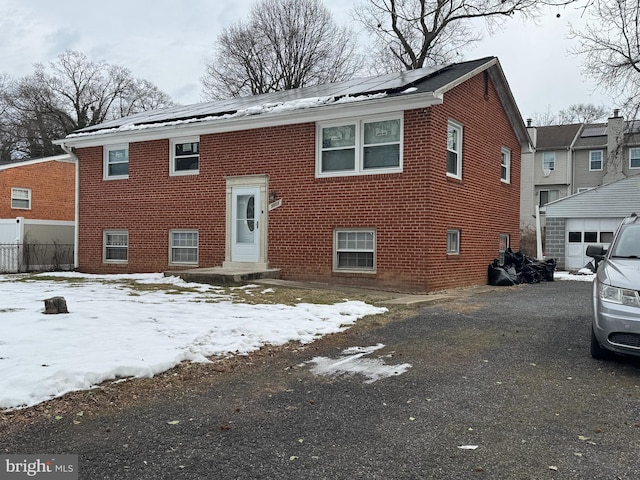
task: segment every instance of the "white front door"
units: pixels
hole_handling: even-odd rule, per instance
[[[261,216],[260,191],[260,187],[233,187],[232,192],[231,249],[231,262],[258,262],[260,257],[260,244],[261,240],[260,229],[261,227],[260,222]]]

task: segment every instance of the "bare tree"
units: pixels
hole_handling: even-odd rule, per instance
[[[69,127],[73,130],[101,123],[107,120],[142,111],[148,108],[157,108],[173,105],[169,97],[147,81],[135,79],[129,70],[121,66],[111,65],[104,62],[92,62],[82,53],[74,51],[67,51],[58,57],[58,61],[51,63],[52,75],[46,75],[42,70],[36,73],[43,76],[43,81],[53,92],[58,101],[59,115],[69,115]]]
[[[532,124],[539,127],[546,126],[557,125],[559,122],[557,115],[551,111],[550,105],[548,105],[545,112],[536,112],[531,116]]]
[[[454,59],[460,51],[481,39],[481,33],[475,30],[472,21],[476,19],[484,19],[490,31],[500,26],[502,22],[518,13],[527,18],[534,18],[539,15],[543,6],[552,5],[566,5],[577,0],[367,0],[356,7],[355,16],[372,38],[375,44],[374,52],[379,55],[372,60],[386,70],[412,70],[432,64],[447,63]]]
[[[559,124],[584,123],[593,123],[600,120],[604,120],[610,112],[606,107],[592,104],[574,104],[565,109],[561,110],[558,116]]]
[[[9,114],[10,110],[9,105],[9,99],[8,95],[10,82],[10,77],[6,74],[0,74],[0,164],[8,163],[13,160],[12,153],[15,149],[16,139],[14,134],[14,130],[10,121]]]
[[[318,0],[263,0],[253,5],[247,22],[239,22],[224,30],[216,41],[214,57],[206,64],[206,75],[202,78],[204,99],[223,98],[285,90],[348,79],[361,69],[363,58],[358,52],[354,33],[336,25],[329,10]]]
[[[549,105],[544,113],[534,113],[532,117],[533,124],[537,126],[544,126],[568,124],[581,123],[592,123],[606,118],[609,111],[605,106],[598,106],[591,104],[573,104],[556,114],[552,112]]]
[[[92,62],[82,52],[66,51],[47,67],[36,63],[34,74],[10,83],[3,96],[7,105],[6,117],[12,130],[14,141],[12,148],[12,156],[36,158],[62,153],[59,148],[52,141],[76,130],[112,119],[155,108],[173,105],[169,97],[148,81],[134,78],[128,69],[103,62]],[[3,140],[2,150],[9,140]]]
[[[634,118],[640,105],[640,2],[623,0],[590,0],[586,8],[587,18],[586,26],[580,30],[572,27],[571,36],[578,40],[578,45],[573,51],[584,58],[583,71],[600,85],[608,89],[619,101],[619,105],[625,110],[630,118]]]

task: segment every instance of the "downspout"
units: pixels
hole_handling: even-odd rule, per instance
[[[64,142],[59,145],[71,158],[75,165],[75,190],[74,213],[74,221],[75,225],[74,232],[74,270],[77,269],[79,264],[78,259],[79,231],[79,188],[80,184],[79,173],[79,160],[72,148],[67,146]]]
[[[567,174],[567,181],[569,182],[570,188],[568,194],[569,196],[575,193],[575,155],[575,144],[580,136],[586,124],[582,123],[569,147],[569,151],[568,160],[569,162]]]

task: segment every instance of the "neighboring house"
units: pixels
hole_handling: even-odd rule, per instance
[[[534,151],[523,153],[522,164],[521,221],[521,226],[525,228],[535,226],[536,206],[543,207],[548,203],[571,194],[573,170],[573,148],[578,134],[582,128],[581,124],[564,125],[540,127],[536,128],[528,125],[528,130],[534,146]]]
[[[604,216],[602,222],[593,218],[586,223],[576,218],[588,218],[580,215],[569,223],[562,242],[556,237],[557,231],[545,232],[549,217],[546,205],[557,200],[626,178],[640,173],[640,121],[625,121],[615,109],[613,115],[605,123],[579,124],[539,127],[527,126],[534,145],[534,153],[523,154],[523,168],[521,202],[521,227],[526,229],[535,225],[535,206],[540,207],[541,235],[547,242],[552,238],[553,245],[545,243],[545,255],[556,257],[559,251],[566,252],[566,257],[558,258],[559,264],[574,269],[584,266],[586,244],[593,243],[594,232],[603,232],[605,240],[614,229],[611,224],[619,221],[617,216]],[[594,196],[589,195],[572,201],[570,205],[576,205],[585,201],[584,213],[589,216],[595,207],[589,203]],[[616,197],[617,201],[622,202],[617,210],[627,210],[624,197]],[[561,250],[558,241],[564,245]],[[571,233],[572,241],[568,241]]]
[[[69,154],[0,165],[0,265],[0,272],[44,269],[73,266],[73,245],[75,241],[75,162]]]
[[[148,112],[83,129],[56,142],[77,156],[79,163],[79,271],[96,273],[147,272],[209,267],[246,270],[279,269],[281,278],[322,281],[410,291],[426,291],[487,282],[487,265],[507,247],[519,248],[520,149],[529,147],[529,137],[497,58],[491,57],[467,62],[288,91]]]
[[[640,176],[631,176],[549,203],[546,207],[546,255],[557,259],[558,269],[577,270],[583,267],[592,259],[586,256],[586,247],[591,244],[599,244],[608,248],[614,233],[624,217],[634,213],[640,213]]]
[[[640,173],[640,123],[636,121],[625,121],[615,109],[614,114],[606,123],[584,125],[576,141],[574,149],[574,160],[575,166],[572,193],[578,193],[600,185],[607,184]]]

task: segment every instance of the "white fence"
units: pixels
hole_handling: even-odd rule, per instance
[[[21,263],[20,261],[21,257],[22,245],[18,243],[8,243],[6,244],[0,244],[0,273],[15,273],[20,271],[21,267]]]
[[[14,219],[0,219],[0,273],[15,273],[25,271],[50,270],[69,270],[74,268],[74,249],[73,240],[75,227],[74,222],[58,221],[31,220],[19,217]]]

